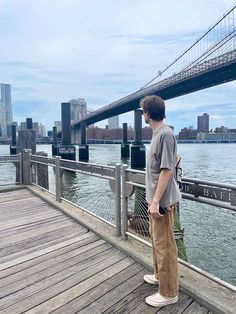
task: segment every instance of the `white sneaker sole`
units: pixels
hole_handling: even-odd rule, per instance
[[[148,296],[145,300],[147,304],[152,306],[155,307],[161,307],[176,303],[178,302],[178,297],[176,297],[170,300],[161,302],[156,302],[149,299],[149,298]]]
[[[150,279],[145,275],[144,276],[144,281],[150,284],[154,285],[158,285],[159,283],[158,279],[157,281],[154,281]]]

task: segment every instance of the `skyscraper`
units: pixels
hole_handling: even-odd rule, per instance
[[[7,138],[7,126],[12,123],[13,119],[12,109],[11,98],[11,88],[10,84],[6,84],[0,83],[0,137],[3,139]]]
[[[209,115],[206,113],[205,112],[202,116],[198,116],[197,131],[200,132],[209,132]]]
[[[108,118],[108,128],[111,129],[115,129],[119,128],[119,117],[118,115],[110,118]]]

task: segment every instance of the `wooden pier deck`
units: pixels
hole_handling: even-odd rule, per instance
[[[27,189],[0,193],[0,291],[0,314],[37,313],[85,313],[89,314],[100,313],[130,313],[134,314],[163,313],[205,314],[210,313],[208,309],[194,301],[191,297],[181,293],[177,304],[158,309],[145,305],[145,297],[156,292],[156,287],[144,283],[143,276],[147,271],[144,267],[102,239],[27,190]]]

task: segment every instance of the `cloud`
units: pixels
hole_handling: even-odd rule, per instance
[[[225,120],[227,117],[228,116],[218,115],[212,115],[209,117],[213,120]]]
[[[5,48],[0,50],[0,81],[12,84],[12,99],[15,119],[25,120],[26,116],[32,115],[33,119],[41,119],[48,129],[52,127],[54,121],[60,119],[60,103],[74,98],[83,97],[88,101],[88,106],[96,109],[120,98],[138,89],[155,76],[186,49],[207,29],[234,4],[233,0],[219,0],[209,1],[201,0],[194,2],[186,0],[178,1],[156,1],[126,0],[115,1],[105,0],[100,1],[90,0],[86,1],[78,0],[43,0],[39,1],[21,0],[4,1],[0,0],[0,25],[1,47]],[[179,129],[191,121],[195,123],[195,115],[208,110],[214,115],[222,115],[220,104],[223,104],[224,110],[233,114],[235,99],[234,94],[236,83],[232,82],[206,90],[173,99],[167,102],[168,120]],[[129,124],[133,124],[133,112],[121,116],[119,120],[126,119]],[[210,16],[202,12],[211,12]],[[105,126],[106,121],[100,123]]]

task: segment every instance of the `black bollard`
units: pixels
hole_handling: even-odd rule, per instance
[[[86,124],[85,122],[81,122],[80,135],[79,153],[79,161],[82,161],[87,162],[89,159],[89,146],[87,145],[86,136]]]
[[[128,140],[127,123],[123,123],[123,142],[121,146],[121,158],[129,158],[130,156],[130,151],[128,141]]]
[[[10,153],[11,155],[15,155],[17,153],[16,144],[16,125],[11,125],[11,131],[12,139],[10,147]]]
[[[61,103],[61,111],[62,131],[62,143],[58,148],[58,155],[62,157],[62,159],[75,160],[76,160],[76,155],[75,146],[71,144],[71,118],[70,103]]]
[[[145,168],[146,162],[146,156],[145,147],[142,142],[142,113],[140,109],[136,109],[134,112],[134,132],[135,140],[131,147],[131,168],[141,169]]]
[[[57,127],[53,127],[53,137],[52,152],[52,156],[58,156],[58,146],[57,131]]]

